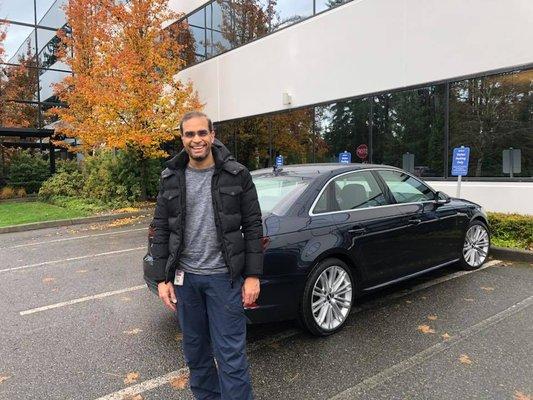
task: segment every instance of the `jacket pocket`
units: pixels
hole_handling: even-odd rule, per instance
[[[168,189],[170,190],[165,190],[162,195],[166,200],[170,200],[178,196],[179,194],[179,189]]]
[[[224,187],[220,187],[219,190],[221,194],[224,194],[232,196],[236,196],[243,192],[243,190],[241,186],[228,186]]]

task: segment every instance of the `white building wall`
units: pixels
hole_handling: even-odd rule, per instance
[[[525,65],[533,62],[533,0],[355,0],[347,4],[319,15],[182,71],[178,78],[193,81],[202,101],[206,103],[205,110],[216,122],[285,109],[282,103],[282,92],[289,92],[293,98],[292,108],[381,91],[504,68]],[[188,12],[207,2],[190,0],[175,0],[170,3],[175,10]]]
[[[462,182],[461,187],[460,197],[472,201],[481,205],[487,211],[533,215],[533,183],[521,182]],[[428,181],[428,184],[437,190],[443,191],[450,196],[456,197],[457,191],[457,182],[445,181]]]

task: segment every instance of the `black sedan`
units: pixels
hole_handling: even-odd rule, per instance
[[[342,327],[354,302],[362,294],[456,262],[464,269],[478,269],[487,259],[490,243],[487,217],[481,206],[466,200],[453,198],[434,190],[418,178],[398,168],[381,165],[361,164],[308,164],[289,166],[278,169],[263,169],[252,172],[263,214],[264,242],[264,274],[261,280],[261,294],[256,305],[245,310],[250,323],[297,318],[312,334],[330,335]],[[144,258],[144,271],[152,267],[152,259],[149,251]],[[149,288],[157,294],[156,283],[146,280]]]

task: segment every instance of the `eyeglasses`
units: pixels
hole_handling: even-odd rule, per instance
[[[210,132],[207,130],[201,130],[197,131],[185,131],[183,134],[185,138],[191,139],[195,137],[197,134],[200,138],[204,138],[208,136]]]

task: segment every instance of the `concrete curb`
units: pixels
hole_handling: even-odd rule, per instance
[[[88,217],[61,220],[57,220],[33,223],[4,227],[0,228],[0,234],[19,232],[57,227],[99,222],[115,220],[119,219],[153,214],[153,208],[147,208],[140,211],[116,214],[107,214]]]
[[[501,247],[491,246],[490,255],[494,258],[504,260],[513,261],[526,262],[533,263],[533,251],[505,248]]]

